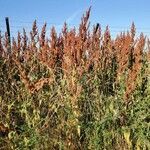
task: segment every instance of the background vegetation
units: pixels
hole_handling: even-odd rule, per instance
[[[78,28],[69,29],[65,23],[62,32],[58,35],[53,26],[50,37],[46,37],[46,23],[43,27],[41,32],[39,32],[35,21],[30,35],[26,35],[26,30],[22,33],[18,32],[18,37],[13,39],[10,45],[7,33],[4,35],[0,35],[0,149],[13,149],[20,150],[24,149],[75,150],[99,150],[103,149],[110,150],[128,150],[132,149],[141,150],[146,150],[150,149],[150,69],[150,41],[143,34],[136,36],[136,29],[133,23],[130,31],[119,33],[117,37],[112,39],[108,26],[103,34],[99,25],[93,26],[92,31],[89,27],[89,22],[90,8],[83,17]]]

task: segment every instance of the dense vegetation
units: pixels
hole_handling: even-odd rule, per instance
[[[46,23],[43,27],[40,34],[35,21],[29,36],[24,29],[22,33],[18,33],[18,37],[12,39],[12,43],[9,43],[9,39],[7,33],[4,35],[0,34],[0,149],[8,150],[13,149],[20,150],[24,149],[63,150],[99,150],[103,149],[110,150],[128,150],[132,149],[143,150],[150,150],[150,70],[149,66],[150,62],[150,41],[142,34],[136,37],[136,29],[133,23],[130,31],[119,33],[117,37],[112,39],[108,26],[103,34],[99,25],[93,26],[93,30],[89,29],[89,22],[90,8],[82,18],[79,28],[68,29],[67,24],[64,24],[61,34],[57,35],[54,27],[52,28],[50,37],[46,37]]]

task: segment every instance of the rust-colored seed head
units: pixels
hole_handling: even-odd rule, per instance
[[[37,68],[35,71],[40,72],[40,67],[46,68],[49,72],[54,71],[56,76],[58,76],[57,72],[61,72],[63,76],[68,76],[75,70],[78,75],[82,77],[83,73],[87,73],[101,71],[102,76],[103,80],[104,86],[108,86],[108,82],[110,81],[111,87],[115,83],[119,84],[122,76],[125,78],[125,83],[126,88],[125,95],[125,99],[129,99],[131,94],[135,91],[136,85],[136,81],[141,70],[142,66],[143,54],[145,54],[147,58],[150,62],[150,41],[147,42],[148,48],[148,52],[143,52],[146,42],[145,37],[142,33],[139,37],[136,37],[136,29],[134,23],[132,25],[130,31],[119,33],[116,38],[112,39],[108,25],[102,35],[102,32],[99,23],[94,26],[92,32],[89,26],[90,24],[89,19],[91,10],[91,6],[81,18],[81,22],[78,28],[73,28],[69,29],[66,23],[64,25],[61,33],[58,35],[54,26],[51,30],[49,36],[46,35],[46,24],[44,24],[40,34],[38,31],[36,20],[34,21],[32,29],[29,37],[26,32],[23,28],[23,36],[19,31],[18,34],[17,39],[13,38],[12,41],[12,55],[14,62],[16,68],[18,69],[21,80],[29,91],[33,92],[40,90],[45,83],[49,83],[50,78],[43,77],[39,78],[33,82],[31,82],[28,73],[30,69]],[[7,33],[6,33],[3,38],[0,32],[0,56],[4,57],[7,61],[8,57],[9,59],[7,51],[9,47],[9,41]],[[131,82],[135,80],[135,83]]]

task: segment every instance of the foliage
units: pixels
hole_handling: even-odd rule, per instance
[[[131,27],[131,31],[120,33],[116,38],[112,39],[108,26],[103,34],[99,25],[94,26],[92,32],[89,28],[89,22],[90,8],[82,18],[79,28],[68,29],[67,24],[65,23],[61,34],[57,35],[54,26],[51,30],[50,37],[46,37],[46,23],[39,34],[35,20],[32,30],[29,37],[24,29],[22,34],[18,33],[17,39],[13,38],[12,43],[9,43],[7,32],[4,36],[0,34],[0,149],[43,149],[76,150],[81,149],[86,150],[117,149],[115,150],[126,149],[146,149],[150,149],[150,80],[149,76],[150,72],[150,43],[143,34],[136,36],[136,29],[133,23]]]

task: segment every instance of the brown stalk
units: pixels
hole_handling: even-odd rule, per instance
[[[3,57],[4,56],[4,52],[2,40],[2,35],[0,30],[0,57]]]

